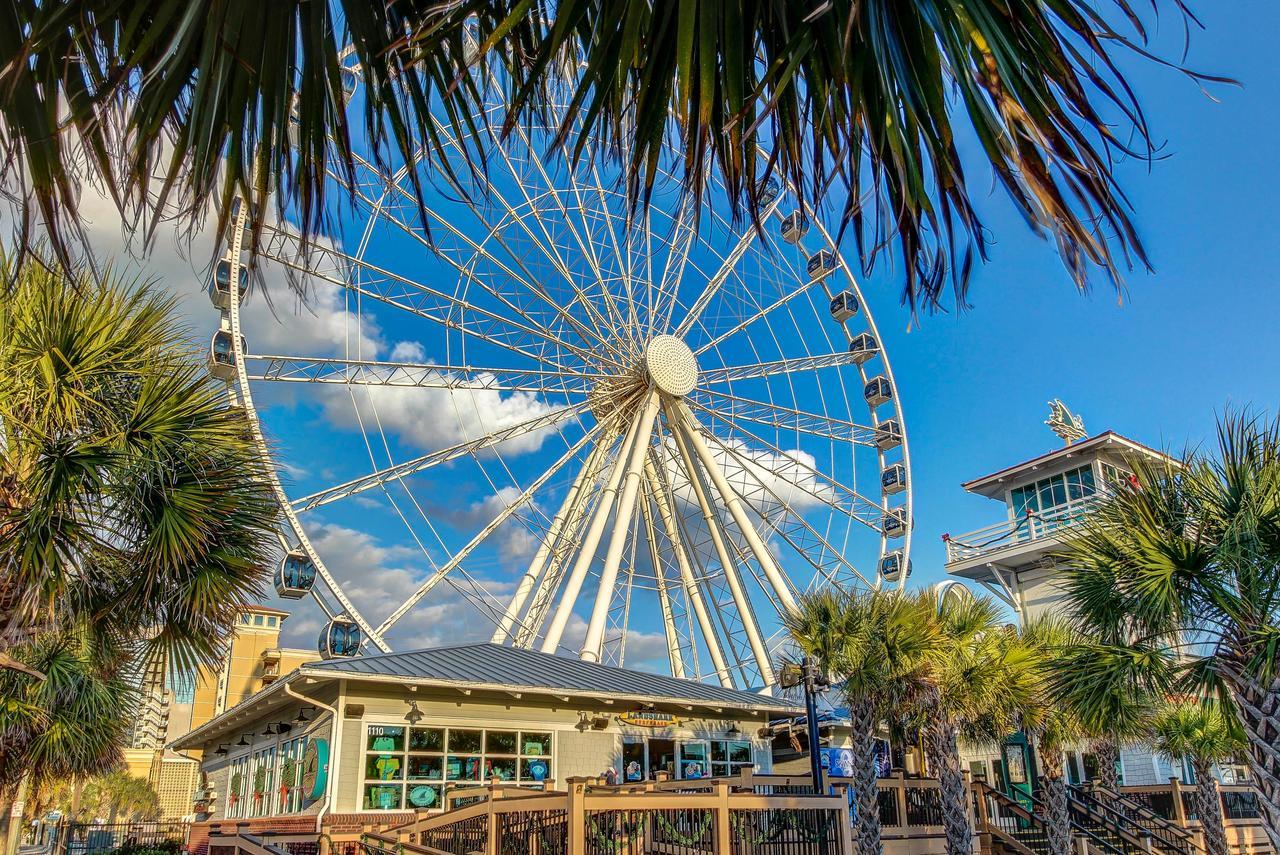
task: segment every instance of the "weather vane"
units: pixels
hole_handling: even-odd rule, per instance
[[[1049,404],[1051,412],[1045,424],[1068,445],[1087,436],[1083,420],[1080,416],[1071,413],[1060,399],[1053,399]]]

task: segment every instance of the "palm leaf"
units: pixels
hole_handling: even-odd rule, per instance
[[[297,220],[306,239],[326,229],[334,212],[325,175],[352,176],[356,140],[378,168],[412,161],[423,148],[446,180],[456,168],[484,170],[481,151],[492,130],[480,116],[491,72],[509,103],[504,132],[542,111],[554,93],[570,92],[558,142],[574,157],[617,156],[634,204],[644,205],[659,179],[660,154],[670,145],[683,155],[683,184],[700,200],[718,175],[734,214],[760,223],[765,179],[777,173],[792,181],[810,208],[836,207],[867,269],[884,257],[901,263],[904,299],[914,307],[938,304],[949,289],[963,305],[975,258],[984,258],[989,241],[969,187],[971,172],[990,170],[1032,229],[1053,239],[1073,281],[1084,289],[1099,270],[1114,282],[1127,266],[1149,264],[1129,206],[1111,168],[1117,154],[1152,155],[1140,103],[1116,63],[1124,52],[1142,50],[1146,29],[1131,0],[1114,0],[1106,17],[1084,0],[838,0],[817,5],[781,0],[550,0],[375,3],[227,0],[202,5],[164,0],[18,0],[0,13],[0,146],[8,185],[20,187],[21,226],[44,221],[65,261],[79,234],[77,178],[105,187],[123,214],[149,237],[160,218],[177,212],[187,223],[201,219],[212,201],[224,220],[234,195],[265,202]],[[433,108],[456,138],[470,140],[469,163],[458,165],[432,120]],[[346,78],[362,84],[356,111],[346,105]],[[957,140],[973,137],[982,154],[965,159]],[[422,204],[422,177],[411,169],[408,188]],[[1193,22],[1179,0],[1170,7]]]

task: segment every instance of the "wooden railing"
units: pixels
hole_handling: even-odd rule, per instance
[[[835,785],[833,795],[756,793],[756,784],[739,779],[658,782],[642,785],[607,786],[595,780],[571,780],[565,791],[503,798],[496,797],[439,814],[421,816],[395,828],[363,835],[364,855],[472,855],[649,855],[660,852],[666,855],[742,855],[767,847],[772,855],[852,855],[852,832],[847,810],[848,798],[843,785]],[[788,786],[769,782],[760,787]]]
[[[1120,787],[1120,795],[1140,809],[1194,835],[1196,845],[1200,850],[1204,848],[1199,819],[1196,815],[1194,789],[1184,785],[1176,778],[1170,778],[1168,784]],[[1228,842],[1233,851],[1243,853],[1274,853],[1265,831],[1256,790],[1251,785],[1219,785]]]

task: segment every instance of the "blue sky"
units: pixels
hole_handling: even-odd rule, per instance
[[[1275,208],[1280,189],[1275,143],[1280,134],[1280,86],[1274,36],[1280,29],[1280,7],[1270,2],[1194,3],[1207,29],[1193,33],[1189,66],[1238,79],[1243,87],[1211,86],[1214,102],[1180,74],[1141,61],[1126,63],[1166,157],[1155,164],[1127,163],[1120,170],[1156,271],[1129,273],[1123,306],[1105,281],[1084,298],[1076,293],[1048,245],[1032,236],[998,193],[990,199],[986,221],[996,237],[989,264],[975,272],[970,311],[926,317],[908,334],[903,312],[894,325],[882,304],[878,311],[902,388],[913,449],[917,519],[914,578],[923,583],[943,578],[941,533],[962,533],[999,520],[1000,505],[962,492],[960,482],[1056,447],[1060,443],[1043,424],[1049,398],[1061,397],[1095,432],[1110,428],[1146,443],[1175,448],[1212,439],[1215,414],[1227,406],[1248,404],[1274,412],[1280,391],[1280,350],[1275,326],[1280,310],[1280,237]],[[1183,34],[1171,16],[1165,16],[1156,42],[1166,55],[1177,55]],[[872,279],[886,298],[897,285],[887,272]]]

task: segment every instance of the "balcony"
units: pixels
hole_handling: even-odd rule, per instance
[[[949,572],[961,573],[973,567],[1000,559],[1014,566],[1039,557],[1062,542],[1066,530],[1080,522],[1098,501],[1098,494],[1092,494],[1063,504],[1044,512],[1030,512],[1016,520],[1008,520],[957,536],[944,536],[946,549],[946,567]]]

